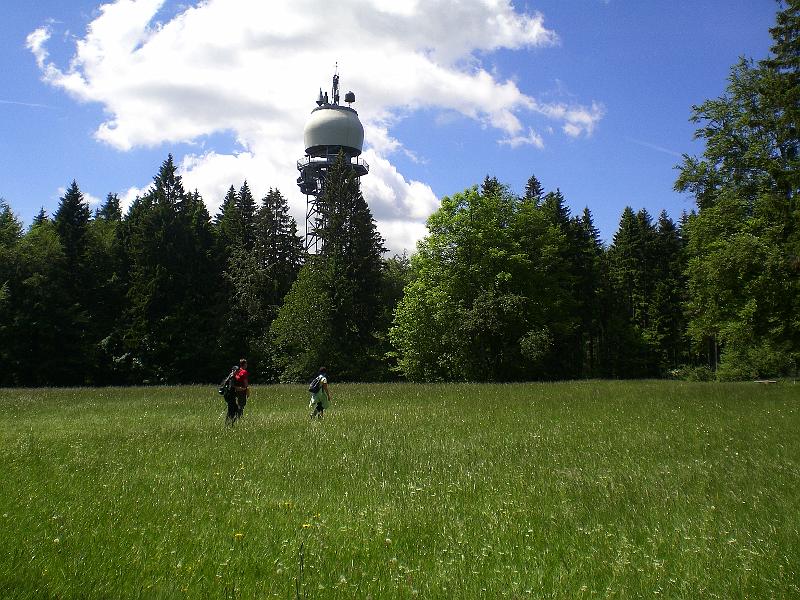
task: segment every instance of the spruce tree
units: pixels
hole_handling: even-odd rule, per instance
[[[255,253],[258,267],[264,274],[265,288],[262,293],[269,323],[275,317],[283,299],[296,279],[304,258],[303,242],[299,235],[296,221],[289,213],[288,202],[278,189],[271,189],[263,199],[256,216],[256,228]]]
[[[217,249],[217,253],[221,265],[225,266],[232,250],[236,245],[241,243],[242,222],[238,205],[238,195],[234,187],[230,186],[218,213],[214,219],[214,226]]]
[[[43,206],[34,218],[32,222],[32,226],[41,224],[49,219],[49,218]]]
[[[542,200],[544,196],[544,189],[540,182],[535,175],[531,175],[531,176],[526,183],[525,189],[523,197],[523,201],[531,202],[538,205]]]
[[[55,226],[63,247],[68,267],[74,273],[80,271],[86,248],[86,233],[91,214],[88,204],[74,180],[60,201],[59,206],[54,216]]]
[[[14,355],[15,347],[20,340],[15,339],[13,326],[15,322],[13,299],[15,302],[18,294],[12,294],[12,290],[19,293],[20,270],[22,266],[22,258],[17,248],[22,238],[22,225],[6,202],[0,197],[0,385],[8,386],[15,383],[18,365]]]
[[[611,289],[611,311],[609,327],[607,363],[610,376],[628,378],[655,375],[654,358],[644,332],[648,325],[649,313],[648,300],[650,275],[646,273],[651,247],[650,238],[655,234],[649,215],[646,211],[634,212],[631,207],[626,207],[621,216],[619,226],[607,253],[609,278]]]
[[[118,195],[113,193],[109,193],[104,204],[96,211],[95,218],[101,220],[118,222],[121,221],[122,217],[120,202]]]
[[[53,221],[65,258],[65,267],[63,271],[51,273],[64,279],[56,285],[65,293],[64,301],[73,307],[70,311],[73,320],[69,324],[72,333],[66,336],[54,351],[60,355],[65,364],[69,365],[69,383],[84,383],[90,375],[94,361],[94,342],[91,329],[91,310],[93,279],[89,257],[89,227],[91,216],[90,208],[74,179],[61,199]]]
[[[13,280],[10,290],[10,308],[12,322],[7,332],[7,349],[13,385],[25,386],[60,385],[78,385],[87,383],[87,349],[85,339],[87,316],[83,307],[74,301],[74,291],[68,279],[74,274],[69,270],[67,261],[59,235],[53,222],[47,220],[31,227],[18,244],[19,257],[25,257],[19,264],[18,277]]]
[[[361,193],[359,180],[341,153],[326,179],[323,193],[319,200],[323,225],[319,232],[322,245],[319,254],[310,258],[303,267],[272,328],[283,366],[283,378],[290,379],[312,372],[323,363],[340,379],[369,380],[385,377],[384,357],[376,350],[375,335],[389,326],[378,318],[383,315],[379,304],[381,291],[383,242],[368,206]],[[296,332],[312,322],[316,324],[311,339],[298,345]],[[309,342],[315,344],[315,348],[308,347]]]
[[[246,181],[244,181],[236,197],[236,204],[240,221],[240,230],[241,242],[246,251],[251,252],[254,246],[256,235],[256,203],[254,198]]]
[[[591,212],[587,206],[581,216],[574,218],[572,223],[575,252],[573,260],[575,275],[575,294],[579,318],[579,327],[577,333],[578,350],[581,354],[576,375],[594,377],[602,375],[602,368],[600,359],[603,333],[604,275],[602,268],[602,259],[604,251],[599,232],[594,224]]]
[[[213,353],[215,328],[210,316],[214,308],[211,298],[214,288],[213,238],[208,214],[199,195],[186,193],[171,154],[160,168],[150,189],[133,204],[126,220],[126,248],[130,261],[126,342],[131,354],[133,370],[139,369],[139,377],[152,381],[182,382],[201,381],[217,378],[209,371]]]

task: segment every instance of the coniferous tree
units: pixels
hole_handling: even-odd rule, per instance
[[[45,221],[50,220],[43,206],[34,218],[31,225],[39,225]]]
[[[379,322],[382,313],[378,304],[382,285],[382,262],[383,242],[368,206],[361,193],[358,178],[341,154],[326,178],[324,190],[319,202],[323,225],[320,231],[322,250],[304,265],[273,325],[272,330],[282,366],[284,380],[302,378],[324,364],[342,380],[374,380],[385,376],[385,359],[376,352],[375,335],[389,324]]]
[[[20,239],[22,235],[22,225],[5,200],[0,197],[0,248],[5,248],[14,246]]]
[[[251,352],[259,363],[260,376],[265,380],[276,381],[280,376],[280,367],[276,364],[272,337],[270,328],[286,296],[296,279],[302,264],[304,253],[302,239],[298,236],[296,220],[289,214],[288,203],[279,190],[271,188],[263,199],[257,211],[255,220],[254,263],[253,268],[258,272],[258,276],[254,281],[256,294],[259,300],[258,319],[250,333],[250,344]]]
[[[9,350],[14,385],[32,386],[51,385],[77,385],[87,382],[84,355],[74,355],[84,349],[85,310],[74,299],[72,287],[68,287],[68,262],[54,222],[47,220],[30,228],[18,245],[19,254],[25,259],[19,262],[18,276],[10,290],[13,320],[8,337],[10,341]]]
[[[546,365],[546,370],[550,377],[560,379],[579,376],[581,369],[583,352],[580,325],[579,271],[585,244],[582,228],[571,216],[563,194],[558,190],[546,194],[543,199],[540,208],[548,227],[550,240],[546,250],[550,296],[552,351]]]
[[[151,188],[133,203],[126,220],[126,250],[130,261],[127,321],[125,341],[130,353],[130,369],[149,381],[202,381],[211,377],[208,364],[211,360],[214,332],[208,313],[213,309],[212,299],[214,266],[212,254],[212,235],[207,211],[198,195],[186,193],[171,154],[160,168]]]
[[[185,195],[179,206],[178,216],[183,238],[182,260],[180,269],[185,287],[178,308],[185,330],[184,341],[185,349],[179,357],[177,365],[183,381],[196,382],[216,380],[218,372],[228,366],[226,357],[219,357],[213,349],[218,331],[218,323],[214,303],[218,278],[214,253],[214,236],[210,216],[199,193],[195,191]]]
[[[688,348],[685,342],[685,330],[684,305],[686,298],[686,286],[684,271],[686,266],[684,246],[680,230],[664,210],[657,221],[654,255],[654,284],[650,301],[652,339],[658,356],[660,374],[664,375],[689,361]]]
[[[116,194],[108,194],[106,201],[96,212],[87,229],[87,242],[86,263],[90,278],[85,285],[88,292],[85,301],[90,318],[87,327],[87,344],[91,355],[90,371],[87,375],[87,382],[94,384],[109,384],[117,382],[119,374],[113,357],[121,352],[121,319],[124,309],[125,287],[125,261],[121,236],[122,218],[119,200]]]
[[[595,227],[590,209],[586,206],[581,217],[576,217],[573,221],[575,252],[573,263],[575,271],[575,294],[579,319],[578,338],[578,349],[581,354],[579,361],[580,369],[574,375],[596,377],[602,375],[602,367],[600,359],[603,329],[604,282],[603,259],[604,250],[598,229]]]
[[[271,189],[264,198],[256,216],[256,235],[255,250],[260,267],[266,271],[272,283],[265,301],[274,315],[281,302],[295,280],[303,261],[304,252],[302,240],[299,235],[296,221],[289,213],[288,202],[278,189]]]
[[[374,353],[375,332],[387,327],[389,323],[379,323],[380,308],[378,303],[383,274],[381,257],[385,249],[370,210],[361,193],[359,180],[348,163],[340,156],[328,176],[320,204],[325,225],[321,237],[323,245],[319,255],[319,260],[327,272],[331,286],[332,318],[330,323],[334,338],[333,356],[339,359],[331,363],[342,378],[375,380],[383,375],[383,357]]]
[[[109,222],[120,222],[122,219],[122,215],[120,201],[117,194],[109,193],[104,204],[96,210],[95,219],[103,220]]]
[[[238,193],[232,185],[228,190],[215,224],[217,235],[217,256],[221,263],[220,273],[222,279],[219,314],[222,315],[221,326],[218,336],[218,352],[230,362],[249,355],[252,372],[260,369],[259,360],[251,356],[251,344],[254,330],[261,331],[262,308],[261,291],[263,284],[263,274],[258,267],[254,251],[257,229],[255,218],[255,203],[248,185],[245,181]]]
[[[529,201],[538,205],[544,197],[544,189],[540,182],[535,175],[531,175],[526,184],[523,199],[523,201]]]
[[[90,208],[74,179],[60,202],[53,221],[65,258],[64,270],[58,271],[51,271],[52,275],[64,278],[58,285],[63,290],[65,295],[61,301],[71,305],[70,313],[73,319],[69,324],[69,332],[54,351],[60,356],[60,360],[68,367],[65,372],[70,374],[66,383],[74,384],[87,382],[94,358],[94,352],[91,328],[92,275],[89,260],[89,227],[91,216]]]
[[[60,201],[59,207],[54,216],[54,222],[63,247],[68,267],[74,273],[80,271],[82,263],[85,257],[87,228],[91,217],[91,213],[88,205],[74,180]]]
[[[612,308],[610,318],[607,362],[610,375],[616,377],[640,377],[652,375],[653,365],[652,349],[648,344],[644,332],[648,325],[649,316],[648,301],[650,275],[646,273],[651,255],[654,232],[651,219],[645,210],[635,214],[631,207],[626,207],[621,216],[619,227],[607,252],[608,268]]]
[[[256,235],[256,203],[251,191],[246,181],[244,181],[236,197],[236,202],[240,223],[240,230],[241,242],[245,250],[251,253],[254,247]]]
[[[12,296],[12,290],[19,290],[18,282],[21,265],[21,258],[18,247],[22,238],[22,224],[5,201],[0,197],[0,385],[12,385],[15,381],[15,368],[16,363],[14,355],[16,343],[13,334],[14,314],[12,300],[16,301],[16,297]]]
[[[239,206],[238,195],[234,187],[230,186],[228,190],[213,224],[215,244],[215,262],[218,275],[216,285],[217,294],[214,302],[219,319],[219,329],[215,346],[219,354],[228,358],[228,362],[235,361],[237,356],[242,357],[247,354],[247,347],[243,340],[246,333],[246,325],[236,318],[235,309],[233,305],[234,284],[228,274],[232,272],[232,265],[238,264],[234,256],[243,254],[243,243],[242,236],[243,226]]]
[[[214,220],[214,225],[218,259],[220,267],[220,271],[227,265],[228,259],[232,250],[236,245],[241,243],[242,220],[240,214],[238,204],[238,196],[235,189],[232,185],[228,190],[219,211]]]

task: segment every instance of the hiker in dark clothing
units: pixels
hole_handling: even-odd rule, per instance
[[[318,375],[315,381],[318,385],[312,383],[312,387],[317,389],[312,392],[311,399],[309,405],[314,407],[314,411],[310,415],[312,419],[317,418],[322,418],[324,414],[324,410],[330,406],[330,400],[331,396],[327,379],[327,371],[325,367],[321,367]]]
[[[239,362],[239,368],[233,378],[233,385],[235,393],[236,409],[236,416],[234,420],[242,418],[244,409],[250,392],[248,377],[249,379],[249,374],[247,370],[247,361],[243,357]]]
[[[226,425],[231,425],[243,416],[243,412],[249,393],[249,385],[246,359],[241,359],[238,366],[234,366],[230,373],[223,383],[219,391],[223,396],[227,404]]]

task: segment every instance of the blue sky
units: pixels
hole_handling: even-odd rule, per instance
[[[366,128],[365,157],[373,168],[363,181],[363,190],[391,250],[412,249],[438,199],[480,182],[489,173],[520,193],[532,173],[550,190],[560,187],[574,213],[588,205],[606,242],[612,239],[623,207],[646,208],[654,217],[665,208],[674,219],[693,207],[692,199],[671,191],[681,153],[700,154],[703,146],[692,139],[691,106],[723,93],[730,68],[742,55],[759,59],[767,56],[777,3],[772,0],[562,0],[429,2],[388,0],[263,2],[252,0],[210,0],[202,4],[161,0],[122,0],[104,5],[86,0],[26,2],[11,0],[3,5],[0,27],[0,194],[27,225],[42,206],[52,215],[64,190],[74,178],[93,202],[114,191],[128,202],[148,186],[168,152],[174,154],[188,188],[200,190],[213,215],[227,188],[246,179],[258,197],[278,186],[301,219],[304,200],[294,184],[296,159],[303,154],[302,129],[320,87],[327,88],[337,60],[343,89],[356,91],[356,108]]]

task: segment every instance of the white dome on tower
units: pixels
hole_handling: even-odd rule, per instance
[[[340,148],[347,156],[352,157],[360,155],[362,151],[364,136],[364,130],[356,112],[353,108],[330,104],[325,104],[313,110],[304,128],[304,142],[307,156],[318,156],[338,153]]]
[[[306,239],[305,246],[307,251],[317,253],[323,246],[323,240],[319,233],[325,225],[325,215],[319,204],[319,199],[323,196],[327,178],[330,171],[339,161],[340,151],[344,156],[344,161],[355,177],[361,177],[369,173],[369,165],[361,157],[364,138],[364,129],[355,110],[339,104],[339,76],[337,72],[333,77],[333,84],[330,97],[327,92],[320,90],[316,108],[312,112],[304,127],[305,156],[296,162],[299,173],[297,183],[301,192],[306,195]],[[344,96],[344,100],[348,105],[355,102],[355,94],[349,90]]]

